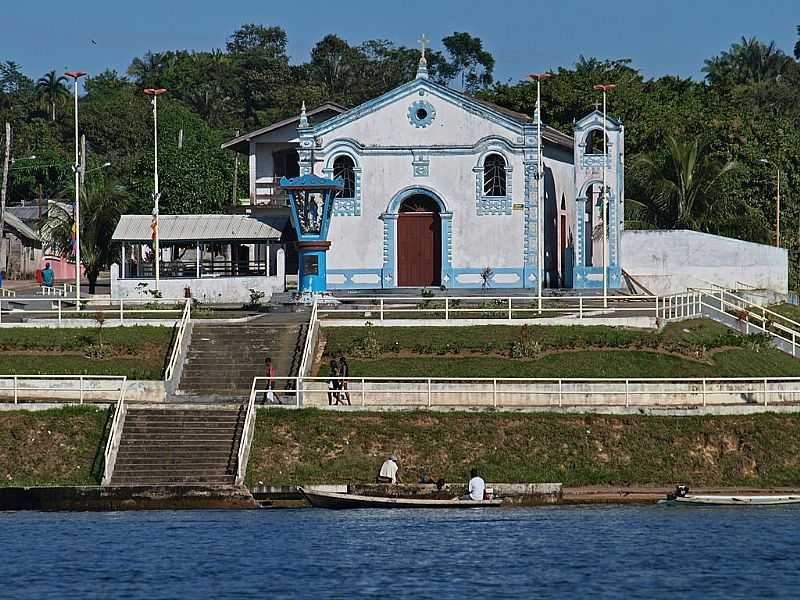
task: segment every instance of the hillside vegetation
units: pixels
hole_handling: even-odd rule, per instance
[[[800,415],[771,414],[715,417],[672,417],[486,413],[332,413],[308,409],[303,411],[259,410],[247,481],[271,484],[372,482],[384,458],[396,452],[404,482],[416,482],[421,471],[448,481],[466,481],[470,466],[477,466],[489,482],[561,482],[568,485],[613,484],[668,484],[683,482],[696,486],[734,485],[763,486],[800,486]]]

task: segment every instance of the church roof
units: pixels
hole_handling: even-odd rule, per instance
[[[236,137],[222,144],[222,149],[229,149],[245,154],[249,152],[249,143],[252,138],[256,137],[295,123],[299,123],[300,116],[287,118],[251,132]],[[306,112],[307,116],[313,120],[314,117],[322,115],[322,121],[333,116],[346,112],[346,107],[333,102],[327,102]],[[326,112],[331,114],[324,116]]]
[[[591,121],[597,121],[602,122],[603,118],[603,112],[595,108],[594,110],[583,117],[576,122],[576,128],[580,128],[584,123]],[[608,122],[614,126],[618,127],[622,127],[622,122],[615,118],[610,115],[607,115]]]

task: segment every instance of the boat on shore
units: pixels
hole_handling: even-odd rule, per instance
[[[377,508],[387,509],[422,508],[442,508],[446,509],[463,508],[497,507],[502,505],[502,500],[497,499],[477,501],[469,500],[424,498],[403,498],[368,496],[345,493],[315,491],[298,487],[298,489],[313,507],[335,509]]]
[[[666,499],[658,500],[659,504],[676,506],[680,505],[691,506],[770,506],[800,504],[800,495],[739,495],[709,494],[690,494],[688,486],[681,485],[677,487],[675,492],[668,494]]]

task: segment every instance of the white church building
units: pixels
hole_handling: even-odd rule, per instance
[[[344,186],[334,199],[327,242],[327,290],[346,290],[438,287],[449,288],[532,288],[557,288],[602,288],[605,282],[609,289],[623,288],[623,269],[655,293],[670,293],[709,283],[734,286],[734,282],[785,292],[788,284],[788,260],[786,250],[693,232],[624,232],[624,126],[596,110],[575,123],[573,137],[537,123],[539,119],[474,98],[429,80],[423,52],[415,79],[349,110],[330,102],[296,116],[232,139],[222,146],[249,157],[249,201],[238,209],[247,217],[264,222],[264,228],[228,223],[217,234],[183,234],[188,228],[177,222],[174,243],[188,248],[189,268],[161,269],[201,280],[177,282],[181,289],[208,289],[208,277],[246,277],[247,283],[236,295],[229,280],[224,293],[204,292],[209,300],[239,299],[264,276],[263,288],[273,292],[285,290],[284,276],[291,277],[298,269],[286,193],[279,188],[279,179],[310,175],[343,179]],[[134,226],[135,215],[127,215],[121,222],[114,239],[124,244],[147,243],[146,225]],[[147,271],[140,265],[123,266],[116,290],[135,290],[143,283],[121,279]],[[602,186],[605,177],[609,227],[604,228]]]
[[[481,101],[429,80],[423,58],[415,79],[348,111],[329,103],[290,119],[238,137],[223,146],[249,155],[251,204],[256,207],[286,203],[277,186],[279,178],[308,174],[344,179],[344,190],[335,198],[329,236],[331,244],[327,259],[328,290],[441,286],[449,288],[537,288],[540,256],[543,252],[542,274],[544,287],[602,286],[602,236],[591,236],[593,225],[603,221],[600,204],[585,199],[599,193],[603,158],[602,142],[591,146],[591,132],[603,129],[602,113],[594,112],[575,127],[585,139],[578,140],[543,125],[540,141],[535,118]],[[608,120],[609,144],[608,173],[611,199],[624,197],[613,192],[622,181],[623,129],[616,121]],[[622,224],[622,207],[620,203],[608,209],[617,226],[609,229],[609,287],[619,287],[619,229]],[[576,163],[587,172],[576,188]],[[544,176],[537,174],[540,142]],[[578,242],[583,231],[590,241]]]

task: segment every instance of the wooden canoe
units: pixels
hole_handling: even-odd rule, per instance
[[[800,496],[794,495],[760,495],[756,496],[738,495],[688,495],[684,496],[671,497],[665,500],[660,500],[658,503],[672,505],[701,506],[767,506],[800,504]]]
[[[378,508],[385,509],[418,508],[464,508],[497,507],[502,505],[502,500],[497,499],[480,501],[465,501],[454,499],[417,499],[367,496],[343,493],[325,492],[309,490],[299,487],[297,488],[314,507],[332,509]]]

